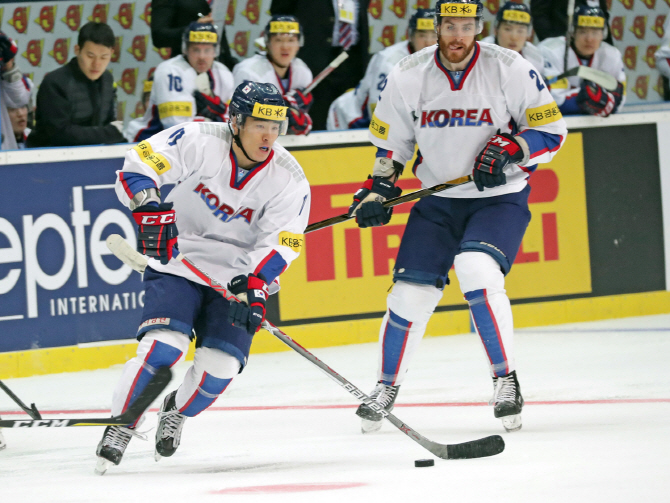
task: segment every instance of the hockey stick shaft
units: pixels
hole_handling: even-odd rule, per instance
[[[172,372],[168,367],[162,367],[157,370],[155,374],[145,388],[140,394],[132,403],[125,412],[120,415],[107,418],[52,419],[14,420],[0,419],[0,427],[9,428],[61,427],[80,426],[126,426],[134,423],[160,394],[171,380]]]
[[[41,415],[33,402],[30,407],[26,406],[0,379],[0,387],[20,408],[34,420],[38,420],[42,419]]]
[[[575,4],[575,0],[568,0],[567,11],[567,26],[565,40],[564,60],[563,58],[564,65],[563,68],[566,72],[568,64],[568,57],[571,41],[571,36],[573,23],[573,19]]]
[[[443,459],[460,459],[484,457],[498,454],[504,450],[504,441],[500,436],[496,435],[461,444],[447,445],[434,442],[424,437],[415,430],[379,405],[354,385],[299,344],[270,322],[265,320],[262,327],[320,369],[356,398],[380,414],[405,434],[435,455]],[[200,279],[229,301],[239,301],[234,295],[191,261],[184,254],[180,253],[175,257]],[[133,254],[143,256],[136,251],[119,235],[112,235],[107,240],[107,245],[114,254],[128,265],[135,266],[141,262],[139,256],[127,261],[125,259]]]
[[[384,201],[383,206],[388,208],[428,196],[472,181],[472,174],[449,182],[422,189]],[[341,215],[333,217],[308,225],[305,230],[305,234],[343,222],[355,218],[346,213]]]
[[[344,51],[336,57],[325,69],[321,71],[303,91],[303,94],[307,95],[313,91],[318,85],[344,61],[348,58],[348,53]]]
[[[591,81],[595,83],[609,91],[615,90],[618,86],[618,82],[615,77],[608,73],[589,67],[580,65],[548,80],[547,83],[551,85],[565,78],[576,76],[582,79]]]

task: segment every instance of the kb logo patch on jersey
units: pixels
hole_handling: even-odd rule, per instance
[[[464,126],[475,127],[484,125],[493,126],[489,107],[482,110],[476,109],[454,109],[450,112],[444,109],[440,110],[423,111],[421,117],[421,128],[438,128]]]
[[[210,191],[210,190],[201,183],[195,188],[194,192],[201,195],[200,196],[210,210],[213,210],[213,215],[224,222],[230,222],[241,217],[250,225],[255,210],[250,208],[244,207],[235,210],[230,206],[222,202],[218,196]]]

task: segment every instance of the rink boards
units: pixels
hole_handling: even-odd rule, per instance
[[[134,241],[134,226],[129,212],[117,201],[112,185],[128,145],[8,152],[0,153],[3,186],[0,201],[0,378],[108,367],[135,355],[133,334],[140,319],[143,297],[140,277],[107,253],[103,240],[114,231]],[[507,279],[507,291],[512,300],[516,326],[525,327],[670,312],[669,273],[666,266],[670,257],[670,112],[620,114],[606,119],[583,117],[569,119],[570,133],[565,145],[550,164],[540,166],[531,179],[530,207],[533,217],[514,266]],[[282,277],[282,291],[269,303],[268,318],[307,348],[375,341],[396,254],[411,203],[396,208],[389,226],[360,230],[351,221],[306,235],[304,252]],[[370,170],[375,150],[367,141],[366,131],[316,133],[306,138],[287,137],[280,140],[300,161],[312,186],[312,223],[345,212],[353,194]],[[471,331],[468,313],[454,273],[426,334],[445,335]],[[286,349],[268,333],[258,333],[251,352],[267,352]],[[408,168],[400,184],[406,193],[421,187]]]

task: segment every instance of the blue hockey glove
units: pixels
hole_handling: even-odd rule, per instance
[[[262,323],[265,319],[266,309],[266,303],[268,296],[268,287],[265,276],[262,274],[237,275],[228,285],[228,289],[239,298],[243,302],[238,302],[232,301],[229,309],[228,318],[229,322],[234,326],[245,329],[252,337],[260,328]]]
[[[475,159],[475,165],[473,171],[473,178],[478,190],[483,191],[485,187],[490,188],[506,184],[506,176],[503,171],[506,166],[511,163],[520,162],[524,157],[524,153],[519,144],[513,136],[507,133],[503,133],[495,135],[490,139],[482,150]]]
[[[385,225],[389,222],[392,214],[392,208],[384,208],[382,203],[386,200],[391,198],[398,197],[402,191],[399,187],[396,187],[392,181],[382,177],[369,177],[364,184],[362,188],[355,193],[353,202],[350,207],[348,212],[349,216],[355,215],[358,226],[362,228]]]

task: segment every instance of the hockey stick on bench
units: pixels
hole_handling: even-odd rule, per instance
[[[0,379],[0,387],[21,409],[33,419],[38,420],[42,419],[41,416],[34,403],[31,404],[30,408],[25,405]]]
[[[410,193],[386,200],[382,203],[385,208],[389,208],[400,204],[418,199],[473,181],[472,174],[449,182],[418,190]],[[343,222],[353,218],[347,214],[343,214],[338,216],[333,217],[308,225],[305,230],[305,234]]]
[[[159,395],[165,388],[170,381],[172,376],[171,370],[167,367],[163,367],[158,369],[146,387],[124,413],[120,415],[107,418],[54,419],[10,420],[4,419],[0,419],[0,427],[8,428],[37,427],[59,427],[82,426],[126,426],[136,421]]]
[[[306,95],[310,93],[331,73],[344,61],[348,58],[348,52],[343,51],[323,70],[322,70],[302,92]]]
[[[263,322],[262,327],[309,361],[318,367],[327,375],[360,401],[379,413],[400,430],[423,447],[438,457],[445,459],[467,459],[491,456],[501,453],[504,449],[504,441],[499,435],[495,435],[464,443],[448,445],[434,442],[424,437],[398,418],[373,401],[363,392],[267,320]],[[128,244],[121,236],[113,234],[107,238],[107,246],[119,259],[139,272],[143,272],[147,263],[147,259]],[[203,271],[180,252],[175,258],[180,261],[199,278],[229,301],[239,301],[233,294]]]
[[[546,81],[549,85],[553,84],[565,78],[575,76],[595,83],[609,91],[615,91],[618,85],[617,79],[608,73],[586,66],[582,66],[580,65]]]

